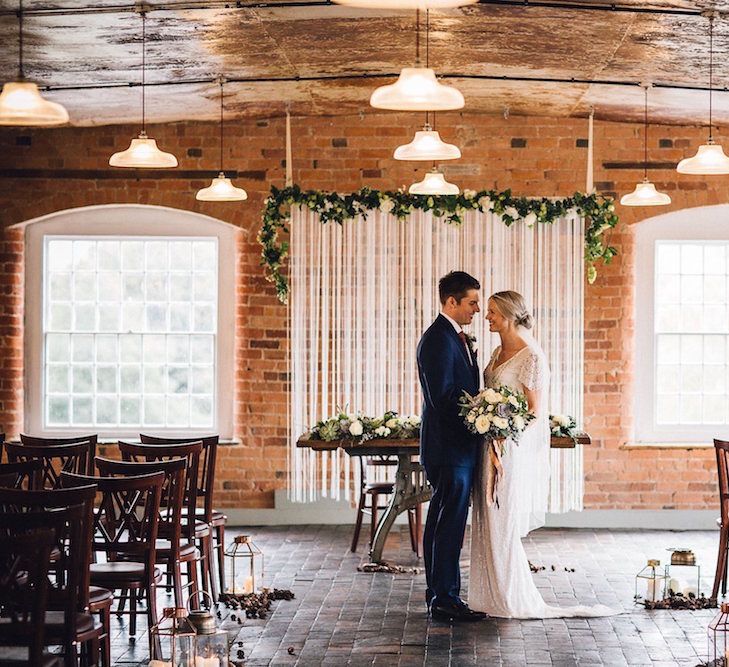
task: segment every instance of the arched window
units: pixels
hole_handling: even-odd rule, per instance
[[[200,214],[163,207],[136,205],[103,205],[67,210],[26,222],[25,303],[25,431],[47,435],[86,431],[122,437],[138,434],[140,430],[175,433],[217,432],[223,437],[233,436],[235,259],[237,227]]]
[[[637,441],[651,443],[696,443],[729,436],[729,204],[688,209],[654,217],[641,222],[635,227],[636,249],[636,319],[635,424]]]

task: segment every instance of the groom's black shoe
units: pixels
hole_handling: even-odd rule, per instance
[[[488,615],[478,612],[472,610],[466,606],[432,604],[430,609],[432,618],[436,620],[451,622],[453,621],[460,622],[470,622],[481,621],[487,619]]]

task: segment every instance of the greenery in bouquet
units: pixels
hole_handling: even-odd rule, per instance
[[[567,415],[549,415],[549,422],[551,435],[555,437],[564,437],[576,439],[577,435],[577,425],[574,417]]]
[[[340,410],[336,415],[320,421],[309,431],[308,438],[325,441],[348,440],[359,443],[378,438],[407,439],[419,437],[420,423],[420,416],[400,416],[394,411],[388,411],[378,417],[371,417],[358,413],[349,413],[344,410]]]
[[[529,410],[527,399],[523,393],[515,391],[505,386],[494,388],[488,388],[473,396],[465,392],[462,398],[459,402],[461,407],[460,414],[464,419],[464,423],[471,432],[487,439],[504,441],[508,438],[517,443],[526,426],[536,417]]]

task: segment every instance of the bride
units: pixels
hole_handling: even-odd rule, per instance
[[[547,501],[549,471],[550,437],[547,406],[549,379],[549,368],[543,351],[531,334],[532,319],[520,294],[512,290],[494,293],[489,299],[486,318],[491,332],[499,334],[501,343],[494,351],[484,373],[486,387],[507,386],[526,395],[530,410],[538,416],[525,430],[518,444],[507,442],[506,452],[501,461],[503,468],[497,479],[494,466],[487,450],[483,450],[474,475],[469,591],[469,604],[472,609],[487,612],[490,616],[512,618],[547,618],[601,616],[619,613],[604,606],[553,607],[546,605],[534,583],[528,560],[520,538],[530,530],[543,524]]]

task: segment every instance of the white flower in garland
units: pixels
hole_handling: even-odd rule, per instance
[[[477,193],[476,192],[475,190],[469,189],[465,189],[464,188],[463,193],[464,198],[469,199],[473,199]]]
[[[387,214],[391,213],[395,206],[395,203],[388,197],[383,197],[380,202],[379,208],[382,213]]]
[[[537,215],[533,212],[529,212],[524,218],[524,222],[528,227],[532,227],[537,221]]]
[[[504,211],[504,215],[510,217],[515,220],[519,219],[519,214],[518,210],[514,207],[512,206],[508,206]]]
[[[352,436],[357,437],[361,436],[363,433],[363,427],[362,423],[358,420],[351,422],[349,428],[349,432]]]
[[[494,202],[487,196],[482,196],[478,201],[479,205],[484,212],[492,212],[494,209]]]

